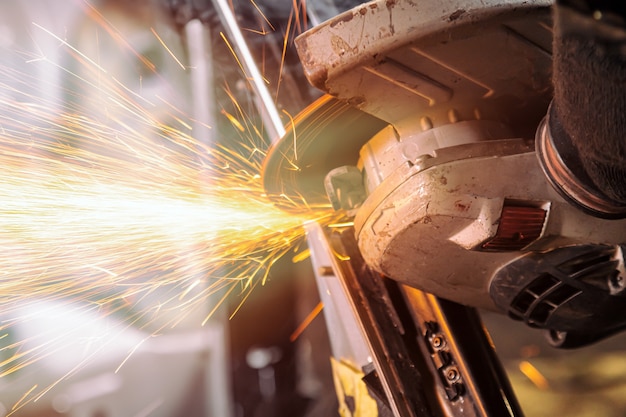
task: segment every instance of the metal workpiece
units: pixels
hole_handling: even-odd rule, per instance
[[[333,356],[341,360],[347,361],[357,368],[365,368],[372,360],[372,354],[368,345],[366,337],[341,279],[337,260],[323,228],[317,222],[310,222],[305,225],[307,243],[311,254],[311,260],[320,297],[323,304],[323,312],[331,345]]]
[[[514,416],[521,415],[507,380],[483,330],[475,310],[453,303],[444,301],[415,289],[403,286],[378,274],[366,265],[361,257],[351,228],[332,231],[310,223],[306,228],[319,288],[323,298],[334,358],[360,366],[365,374],[363,380],[377,401],[380,415],[425,417],[447,415],[461,417]]]
[[[329,321],[331,335],[335,333],[333,327],[343,327],[348,323],[352,328],[348,334],[359,333],[363,336],[352,339],[340,336],[339,340],[344,339],[344,343],[332,343],[333,355],[336,359],[344,359],[355,360],[354,364],[363,367],[368,388],[379,400],[378,407],[396,417],[426,417],[439,415],[433,412],[434,398],[427,395],[427,391],[434,389],[420,373],[420,369],[427,370],[425,362],[415,349],[414,343],[418,336],[413,325],[406,314],[399,315],[394,304],[399,297],[388,292],[387,284],[396,285],[367,267],[360,256],[351,227],[335,231],[321,229],[319,225],[310,224],[307,228],[309,242],[313,241],[312,254],[314,266],[319,262],[320,249],[324,247],[334,272],[334,278],[344,291],[337,291],[336,285],[333,292],[326,296],[324,302],[329,303],[332,312],[334,306],[342,305],[340,315],[333,314],[333,321]],[[371,365],[363,364],[363,346],[358,346],[356,342],[364,343]],[[317,276],[318,284],[328,279]]]
[[[430,368],[440,383],[437,388],[444,391],[439,393],[439,400],[445,415],[456,416],[523,416],[505,372],[497,357],[489,338],[476,310],[434,296],[407,286],[400,286],[414,321],[418,326],[422,339],[419,345],[423,353],[431,357]]]

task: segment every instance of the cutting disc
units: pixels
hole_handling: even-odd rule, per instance
[[[345,165],[356,165],[359,149],[376,133],[388,124],[387,123],[329,95],[324,95],[299,114],[288,127],[287,133],[272,147],[264,163],[262,175],[265,188],[270,199],[285,211],[297,211],[303,207],[312,206],[329,205],[323,183],[325,175],[334,168]]]

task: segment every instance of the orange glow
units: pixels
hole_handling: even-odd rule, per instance
[[[55,40],[72,62],[59,70],[81,88],[69,91],[66,86],[55,86],[75,100],[70,103],[35,96],[22,87],[39,82],[26,73],[0,66],[0,248],[0,313],[9,318],[0,322],[0,340],[5,340],[10,329],[29,318],[19,315],[22,304],[54,301],[102,316],[123,315],[124,325],[147,329],[153,335],[176,326],[199,310],[207,313],[197,321],[198,326],[206,323],[221,303],[230,298],[242,304],[254,287],[267,281],[271,266],[283,255],[294,252],[305,235],[301,225],[308,221],[333,222],[336,216],[324,207],[302,207],[301,215],[286,215],[267,200],[260,178],[260,165],[266,152],[264,137],[241,110],[238,115],[225,114],[241,135],[228,141],[233,147],[212,147],[194,139],[193,121],[165,96],[146,96],[121,82],[106,65],[39,24],[33,25]],[[40,340],[17,340],[0,348],[14,353],[0,360],[0,378],[64,349],[70,342],[67,333],[51,329]],[[87,15],[122,48],[138,54],[109,21],[87,4]],[[51,387],[34,385],[14,407],[14,411],[47,392]],[[100,340],[112,340],[122,329],[112,327],[99,336]],[[40,63],[54,64],[36,53],[28,65]],[[154,29],[161,46],[185,68]],[[66,376],[70,376],[90,359],[85,356]],[[138,60],[150,69],[159,70],[142,55]],[[297,201],[289,200],[286,204],[302,205]]]

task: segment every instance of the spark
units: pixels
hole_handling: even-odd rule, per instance
[[[161,398],[155,400],[146,406],[144,408],[134,415],[134,417],[147,417],[151,415],[156,410],[164,404],[164,400]]]
[[[186,68],[184,64],[179,60],[173,52],[167,45],[164,40],[160,37],[154,28],[150,28],[150,29],[152,33],[164,48],[180,67],[184,70],[186,70]]]
[[[126,39],[123,33],[117,28],[93,5],[89,3],[90,2],[85,0],[80,2],[79,2],[85,12],[86,16],[97,24],[97,26],[105,30],[108,35],[125,50],[131,51],[134,56],[153,72],[157,71],[156,65],[135,49]]]
[[[291,259],[294,264],[297,263],[301,262],[309,258],[310,258],[310,251],[307,247],[307,249],[303,250]]]
[[[54,120],[41,109],[32,107],[25,110],[32,116],[37,115],[39,127],[31,133],[27,151],[20,150],[21,137],[6,132],[18,125],[17,119],[0,118],[5,133],[1,136],[0,161],[4,171],[0,181],[0,243],[4,249],[0,257],[0,302],[5,308],[25,297],[58,297],[73,294],[89,299],[109,289],[123,290],[129,296],[138,297],[137,285],[144,293],[165,284],[174,284],[183,295],[199,285],[196,273],[218,276],[217,282],[202,281],[208,293],[237,282],[249,287],[249,281],[261,275],[265,280],[268,267],[276,256],[288,252],[302,233],[299,226],[309,217],[286,216],[264,199],[257,166],[228,149],[216,150],[205,148],[179,132],[178,137],[160,138],[164,143],[144,143],[128,125],[122,125],[124,130],[114,131],[87,118],[66,114],[56,114]],[[81,138],[90,149],[75,148],[67,144],[74,138]],[[155,268],[160,277],[146,277],[146,268]],[[5,106],[17,111],[22,107],[18,103],[4,102]],[[225,278],[224,271],[234,269]]]
[[[230,113],[226,110],[222,108],[221,113],[221,114],[225,116],[235,128],[236,128],[241,132],[245,132],[245,128],[243,126],[237,119],[237,118]]]
[[[341,228],[352,227],[354,226],[354,222],[352,221],[345,221],[347,222],[333,223],[328,224],[328,227],[331,228]]]
[[[313,321],[319,314],[323,309],[323,302],[319,302],[313,309],[305,318],[291,335],[289,339],[291,342],[295,342],[306,329]]]
[[[549,389],[550,385],[546,378],[533,364],[528,361],[521,361],[519,364],[519,368],[522,373],[538,388],[544,390]]]
[[[298,159],[297,148],[297,129],[295,129],[295,125],[293,116],[290,113],[283,109],[283,113],[289,118],[293,137],[293,146],[294,160],[297,164]]]
[[[128,354],[126,357],[119,365],[115,370],[114,373],[118,373],[120,370],[126,363],[135,352],[145,343],[148,338],[153,336],[148,336],[150,337],[145,338],[140,342],[136,344]]]
[[[248,80],[249,78],[237,54],[228,40],[226,36],[223,32],[220,32],[220,35],[224,43],[225,43],[231,54],[236,61],[241,71]]]
[[[35,384],[26,392],[23,395],[17,402],[13,405],[12,410],[13,411],[19,408],[20,404],[24,402],[31,393],[37,388],[37,384]]]
[[[273,32],[275,29],[274,27],[271,23],[259,7],[254,0],[250,0],[251,3],[258,13],[271,29]],[[265,34],[263,29],[263,31],[257,31],[260,32],[261,34]]]
[[[130,327],[149,330],[150,338],[203,311],[197,325],[205,325],[225,300],[235,299],[234,315],[256,286],[267,283],[272,265],[282,256],[292,253],[304,236],[302,224],[309,221],[332,223],[338,219],[324,207],[311,207],[291,196],[283,203],[298,209],[300,214],[286,215],[267,199],[259,174],[266,147],[263,135],[235,102],[238,114],[224,113],[241,135],[232,147],[206,145],[196,140],[182,109],[166,98],[156,96],[154,101],[126,85],[107,68],[42,25],[33,25],[55,40],[77,67],[63,66],[41,55],[38,60],[28,60],[28,65],[50,65],[81,87],[54,86],[73,99],[68,101],[36,96],[28,86],[43,82],[13,68],[0,65],[0,227],[0,318],[1,340],[10,340],[0,350],[9,353],[0,358],[0,379],[68,348],[77,330],[90,327],[85,323],[64,329],[49,328],[30,339],[13,341],[6,333],[17,325],[34,319],[25,306],[39,309],[54,301],[72,310],[78,316],[94,315],[124,317],[123,327],[100,329],[88,340],[91,347],[62,378],[71,377],[118,335]],[[138,55],[109,21],[89,5],[87,14],[123,47]],[[49,392],[59,381],[48,385],[34,385],[14,406],[12,413]],[[143,339],[131,348],[119,368],[149,339]],[[139,60],[150,68],[155,65],[140,56]]]
[[[305,29],[307,24],[306,19],[306,2],[300,2],[300,5],[296,0],[292,0],[292,12],[296,27],[301,34],[303,27],[303,22]],[[302,15],[304,22],[301,21],[301,15]]]
[[[287,27],[284,34],[283,39],[283,45],[281,55],[280,64],[278,72],[279,76],[276,88],[276,96],[278,96],[280,89],[283,71],[284,71],[284,67],[287,49],[289,41],[289,35],[291,30],[291,26],[294,14],[293,8],[288,19]],[[296,12],[296,16],[298,15]]]
[[[96,67],[98,71],[106,73],[106,70],[95,62],[66,41],[59,37],[49,30],[42,26],[34,22],[32,24],[39,29],[43,31],[52,37],[57,40],[64,46],[68,48],[73,52],[80,56],[80,57],[84,59],[90,64]]]

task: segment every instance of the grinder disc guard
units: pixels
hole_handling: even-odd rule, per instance
[[[595,218],[566,202],[546,179],[535,154],[533,139],[552,97],[551,80],[552,23],[549,2],[494,1],[396,2],[373,1],[343,14],[303,34],[296,42],[309,82],[331,95],[318,100],[293,121],[288,134],[273,147],[264,165],[264,183],[269,196],[281,206],[284,200],[303,199],[309,204],[330,204],[323,195],[325,175],[343,165],[356,166],[363,176],[361,184],[350,183],[349,187],[361,187],[365,198],[344,208],[353,213],[358,246],[367,264],[385,276],[449,300],[476,307],[509,312],[518,295],[527,293],[531,280],[493,279],[519,272],[520,259],[558,259],[553,256],[541,256],[556,251],[564,258],[605,247],[617,255],[607,280],[619,283],[624,274],[622,245],[626,236],[626,221]],[[575,330],[565,315],[593,316],[597,307],[592,301],[610,297],[612,303],[624,303],[620,290],[607,285],[601,294],[581,285],[586,303],[574,303],[576,311],[554,307],[560,318],[541,322],[528,320],[528,324],[558,332]],[[598,330],[580,345],[608,335],[601,322],[586,322],[584,331]],[[343,178],[330,178],[330,196],[346,195]],[[611,325],[610,333],[622,328],[621,320]],[[565,347],[577,344],[559,343]]]

